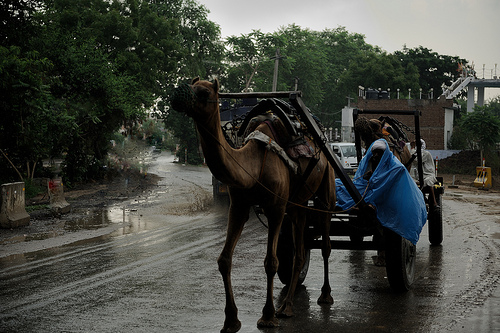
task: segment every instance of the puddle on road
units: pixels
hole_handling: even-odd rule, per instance
[[[107,215],[107,208],[101,208],[103,209],[92,211],[89,210],[84,213],[87,215],[82,218],[71,219],[65,221],[64,229],[68,231],[90,230],[100,228],[108,225],[109,221]]]
[[[39,219],[33,217],[29,226],[14,230],[5,230],[4,234],[0,234],[0,245],[12,244],[42,240],[47,240],[72,235],[71,240],[78,238],[80,233],[82,238],[90,235],[108,233],[114,235],[122,235],[140,232],[144,230],[150,230],[164,223],[156,215],[183,215],[204,210],[212,204],[211,192],[205,191],[198,193],[200,185],[196,183],[196,191],[189,185],[184,184],[187,182],[191,184],[192,182],[178,177],[170,181],[161,180],[156,187],[146,191],[134,198],[122,197],[117,197],[118,202],[105,207],[83,208],[73,208],[71,212],[56,218],[44,216]],[[160,174],[177,171],[177,167],[169,165],[159,170]],[[149,215],[143,216],[146,209]],[[194,196],[194,203],[189,199]],[[172,171],[167,167],[175,167]]]
[[[132,207],[128,208],[124,206],[114,205],[114,206],[95,208],[97,209],[75,209],[67,215],[64,215],[60,218],[45,222],[37,221],[32,222],[23,235],[15,234],[11,237],[6,237],[0,240],[0,245],[12,244],[17,243],[49,239],[58,237],[68,233],[86,230],[95,230],[106,227],[112,224],[135,224],[137,209]]]
[[[20,235],[9,238],[2,241],[0,241],[0,245],[16,243],[33,241],[38,240],[42,240],[52,238],[54,238],[63,234],[64,234],[64,231],[46,231],[48,232],[44,232],[32,234],[28,234]]]

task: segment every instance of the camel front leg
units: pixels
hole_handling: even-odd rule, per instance
[[[285,212],[284,207],[280,207],[269,212],[269,209],[265,212],[269,222],[268,229],[268,237],[266,258],[264,263],[267,279],[267,291],[266,302],[262,312],[262,316],[258,321],[257,325],[262,328],[265,327],[276,327],[280,325],[276,317],[273,297],[274,277],[278,269],[278,264],[279,264],[276,252],[279,233]]]
[[[238,311],[234,300],[234,296],[232,288],[231,279],[232,260],[235,247],[241,235],[245,223],[248,219],[249,207],[241,207],[237,208],[232,203],[229,210],[228,225],[226,239],[224,247],[217,261],[218,261],[219,270],[222,276],[224,284],[226,298],[225,313],[225,320],[221,333],[231,333],[239,331],[241,327],[241,323],[238,318]]]

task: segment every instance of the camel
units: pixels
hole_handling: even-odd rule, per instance
[[[377,119],[368,119],[364,117],[359,117],[355,123],[355,131],[359,134],[362,141],[364,142],[365,148],[367,148],[375,141],[381,138],[385,139],[388,143],[391,151],[407,169],[408,171],[410,170],[412,157],[407,145],[401,145],[397,138],[397,133],[389,126],[388,126],[383,122]]]
[[[257,323],[258,327],[275,327],[279,325],[277,317],[288,317],[293,315],[293,299],[299,275],[303,265],[305,255],[303,234],[306,224],[306,209],[299,205],[307,205],[307,201],[314,196],[320,198],[328,211],[332,211],[335,205],[335,177],[334,172],[319,148],[315,147],[319,158],[311,174],[303,181],[300,175],[295,175],[277,154],[267,150],[265,143],[251,139],[242,148],[232,148],[225,139],[221,128],[218,99],[219,85],[218,81],[210,82],[195,78],[190,85],[182,85],[177,88],[172,99],[172,108],[193,118],[200,136],[201,145],[206,162],[214,177],[228,185],[230,198],[226,239],[223,249],[217,261],[224,285],[226,298],[224,326],[220,332],[236,332],[242,327],[238,317],[231,281],[231,272],[233,253],[249,215],[250,208],[258,203],[268,220],[268,239],[264,265],[267,278],[267,294],[261,317]],[[281,307],[276,311],[273,302],[273,280],[278,268],[277,245],[280,229],[286,213],[288,221],[293,222],[295,245],[295,252],[292,276],[287,295]],[[328,260],[331,250],[329,232],[331,214],[325,211],[321,216],[323,246],[322,253],[324,264],[324,282],[318,303],[333,304],[328,276]],[[254,129],[270,138],[269,142],[278,140],[268,125],[263,122]],[[299,169],[305,170],[311,158],[300,157],[298,161]]]

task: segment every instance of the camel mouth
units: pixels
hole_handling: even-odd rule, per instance
[[[192,87],[188,84],[183,84],[175,89],[170,99],[170,104],[173,110],[179,112],[188,113],[193,110],[196,99],[196,95]]]

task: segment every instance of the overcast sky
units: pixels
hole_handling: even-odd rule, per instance
[[[210,12],[208,18],[220,26],[223,38],[232,35],[246,34],[258,29],[265,33],[277,31],[281,27],[291,24],[317,31],[344,26],[349,32],[363,34],[367,43],[378,46],[390,53],[402,49],[404,44],[410,48],[423,46],[443,55],[458,56],[474,62],[479,79],[483,74],[483,64],[485,64],[485,78],[491,78],[491,72],[498,63],[497,76],[500,76],[500,0],[287,0],[196,0],[206,6]],[[488,97],[500,94],[500,89],[489,90]]]

